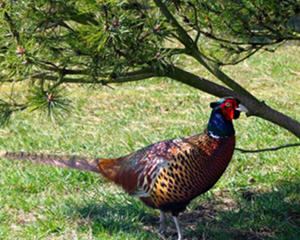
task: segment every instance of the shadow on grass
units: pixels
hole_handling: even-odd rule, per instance
[[[251,190],[236,192],[234,196],[235,200],[226,196],[226,193],[217,195],[210,202],[204,202],[201,208],[196,208],[194,211],[183,214],[182,221],[185,226],[187,239],[212,239],[216,240],[231,239],[257,240],[266,239],[280,239],[285,240],[300,239],[300,207],[299,203],[300,197],[300,182],[281,181],[270,191],[259,191]],[[185,219],[194,219],[195,223],[185,221]]]
[[[94,199],[90,200],[86,200],[83,204],[76,205],[72,202],[68,202],[67,214],[75,219],[79,219],[83,226],[88,225],[92,228],[92,234],[96,236],[104,232],[110,235],[117,235],[120,233],[127,233],[138,239],[149,239],[157,236],[156,231],[148,230],[147,225],[158,225],[158,219],[156,213],[149,210],[137,199],[133,199],[127,196],[123,198],[122,195],[120,201],[120,193],[117,193],[118,196],[112,198],[113,192],[110,196],[101,202]],[[122,193],[123,197],[126,193]]]
[[[299,204],[300,192],[300,182],[280,182],[270,191],[261,191],[249,190],[235,193],[234,199],[229,197],[227,193],[216,194],[211,200],[201,200],[201,206],[198,205],[199,199],[191,205],[195,206],[192,211],[186,211],[180,215],[180,222],[184,233],[185,239],[221,240],[228,239],[258,240],[265,239],[278,239],[287,240],[300,239],[300,208]],[[103,203],[89,202],[85,205],[72,207],[73,214],[79,214],[82,221],[87,223],[92,226],[93,234],[96,235],[102,231],[111,233],[126,232],[134,234],[140,233],[141,239],[150,239],[154,237],[159,226],[158,220],[159,216],[154,212],[147,210],[141,203],[136,200],[124,201],[116,204],[107,200]],[[169,218],[166,238],[171,239],[176,239],[176,230],[173,222]]]

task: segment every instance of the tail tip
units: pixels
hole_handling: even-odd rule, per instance
[[[1,151],[0,149],[0,157],[5,157],[7,152],[8,151]]]

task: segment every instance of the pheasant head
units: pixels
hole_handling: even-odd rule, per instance
[[[210,119],[208,124],[207,129],[211,136],[220,137],[227,137],[233,135],[234,135],[234,130],[232,122],[233,119],[235,119],[239,118],[241,110],[242,111],[246,112],[248,111],[246,107],[245,106],[241,104],[239,100],[231,97],[226,98],[222,99],[221,100],[217,102],[213,102],[209,105],[213,108]]]

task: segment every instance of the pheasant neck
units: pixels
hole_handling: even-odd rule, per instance
[[[228,137],[234,135],[235,133],[232,122],[231,120],[226,120],[225,118],[221,113],[217,111],[213,111],[210,117],[209,123],[208,124],[207,129],[209,133],[212,137],[218,137],[216,138],[224,137]]]

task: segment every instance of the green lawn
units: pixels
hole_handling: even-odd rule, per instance
[[[73,103],[72,112],[65,122],[58,124],[49,122],[46,117],[35,112],[20,113],[15,115],[9,126],[0,129],[0,150],[17,150],[105,157],[118,157],[160,140],[191,135],[202,132],[206,125],[210,112],[209,103],[217,98],[176,82],[165,79],[153,79],[142,82],[114,85],[113,89],[105,87],[79,87],[68,85],[66,91]],[[0,159],[0,239],[147,239],[158,239],[158,211],[148,209],[139,200],[127,196],[122,190],[107,182],[97,174],[28,163]],[[300,175],[299,164],[300,154],[299,147],[282,149],[278,151],[253,154],[242,154],[236,151],[227,171],[213,189],[193,201],[180,218],[186,239],[246,239],[250,240],[269,239],[284,239],[289,240],[300,239]],[[275,53],[261,53],[236,66],[227,67],[225,71],[244,86],[273,107],[300,121],[300,45],[296,46],[284,46]],[[287,131],[261,119],[242,116],[235,124],[238,148],[252,149],[275,146],[300,141]],[[190,59],[186,59],[185,67],[202,76],[213,79],[207,72],[200,68]],[[176,239],[176,233],[174,223],[170,221],[166,239]],[[0,93],[8,88],[4,85],[0,85]]]

